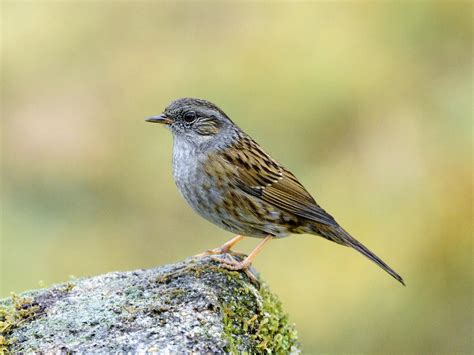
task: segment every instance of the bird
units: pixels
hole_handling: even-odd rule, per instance
[[[192,98],[180,98],[171,102],[161,114],[146,118],[147,122],[164,124],[171,132],[173,137],[173,151],[172,156],[173,178],[182,196],[197,214],[223,229],[237,235],[218,248],[205,252],[214,256],[226,269],[248,271],[254,259],[269,241],[295,234],[310,234],[317,235],[341,245],[351,247],[371,260],[399,282],[405,286],[404,279],[381,259],[342,228],[331,215],[320,206],[292,172],[284,167],[267,153],[258,143],[236,125],[218,106],[207,100]],[[216,258],[216,254],[232,255],[232,248],[245,237],[254,237],[262,239],[248,255],[242,258]]]

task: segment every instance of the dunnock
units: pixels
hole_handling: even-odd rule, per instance
[[[332,216],[320,207],[293,174],[271,157],[249,136],[240,129],[224,112],[211,102],[205,100],[189,98],[182,98],[172,102],[161,115],[148,118],[147,121],[165,124],[173,134],[173,175],[180,192],[191,207],[204,218],[226,230],[239,234],[219,248],[209,251],[210,254],[231,254],[231,248],[245,236],[264,238],[244,260],[230,259],[217,259],[227,268],[233,270],[247,270],[254,259],[268,241],[294,234],[308,233],[321,236],[336,243],[353,248],[370,259],[404,285],[403,279],[383,261],[343,229]]]

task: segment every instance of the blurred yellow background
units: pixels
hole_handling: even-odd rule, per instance
[[[77,277],[146,267],[174,262],[218,245],[233,236],[196,216],[179,195],[171,176],[171,135],[164,128],[143,122],[146,117],[159,113],[172,99],[187,96],[212,100],[284,165],[292,170],[315,197],[342,225],[402,275],[407,283],[406,289],[354,251],[306,234],[272,242],[254,264],[281,300],[298,330],[305,353],[469,353],[473,352],[471,151],[472,147],[472,5],[468,3],[349,3],[211,3],[2,1],[2,203],[1,296]],[[246,240],[238,250],[248,252],[259,240]]]

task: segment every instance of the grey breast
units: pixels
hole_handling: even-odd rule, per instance
[[[208,153],[199,151],[187,142],[179,138],[175,138],[173,146],[173,174],[176,185],[184,198],[197,213],[209,221],[230,232],[255,237],[263,237],[270,234],[280,237],[288,236],[287,230],[276,221],[280,219],[280,212],[267,205],[265,209],[269,212],[266,218],[249,213],[245,207],[245,200],[253,200],[253,203],[265,203],[258,200],[242,191],[236,191],[231,183],[216,189],[216,183],[204,171],[203,166],[208,158]],[[234,189],[234,193],[240,197],[232,213],[226,209],[224,199],[229,198],[229,189]]]
[[[219,213],[216,213],[216,206],[222,205],[223,194],[213,188],[214,184],[203,170],[202,166],[205,162],[207,153],[198,151],[195,147],[179,137],[175,137],[173,147],[173,174],[176,185],[184,198],[193,209],[200,215],[213,223],[218,225],[223,228],[226,228]]]

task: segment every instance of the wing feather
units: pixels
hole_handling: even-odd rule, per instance
[[[245,136],[238,140],[222,155],[226,164],[231,164],[234,168],[224,169],[232,172],[230,178],[234,179],[236,185],[245,192],[266,202],[282,210],[307,219],[330,226],[336,226],[338,225],[334,218],[321,208],[303,186],[292,173],[284,168],[266,153],[262,149],[259,145],[248,136]]]

